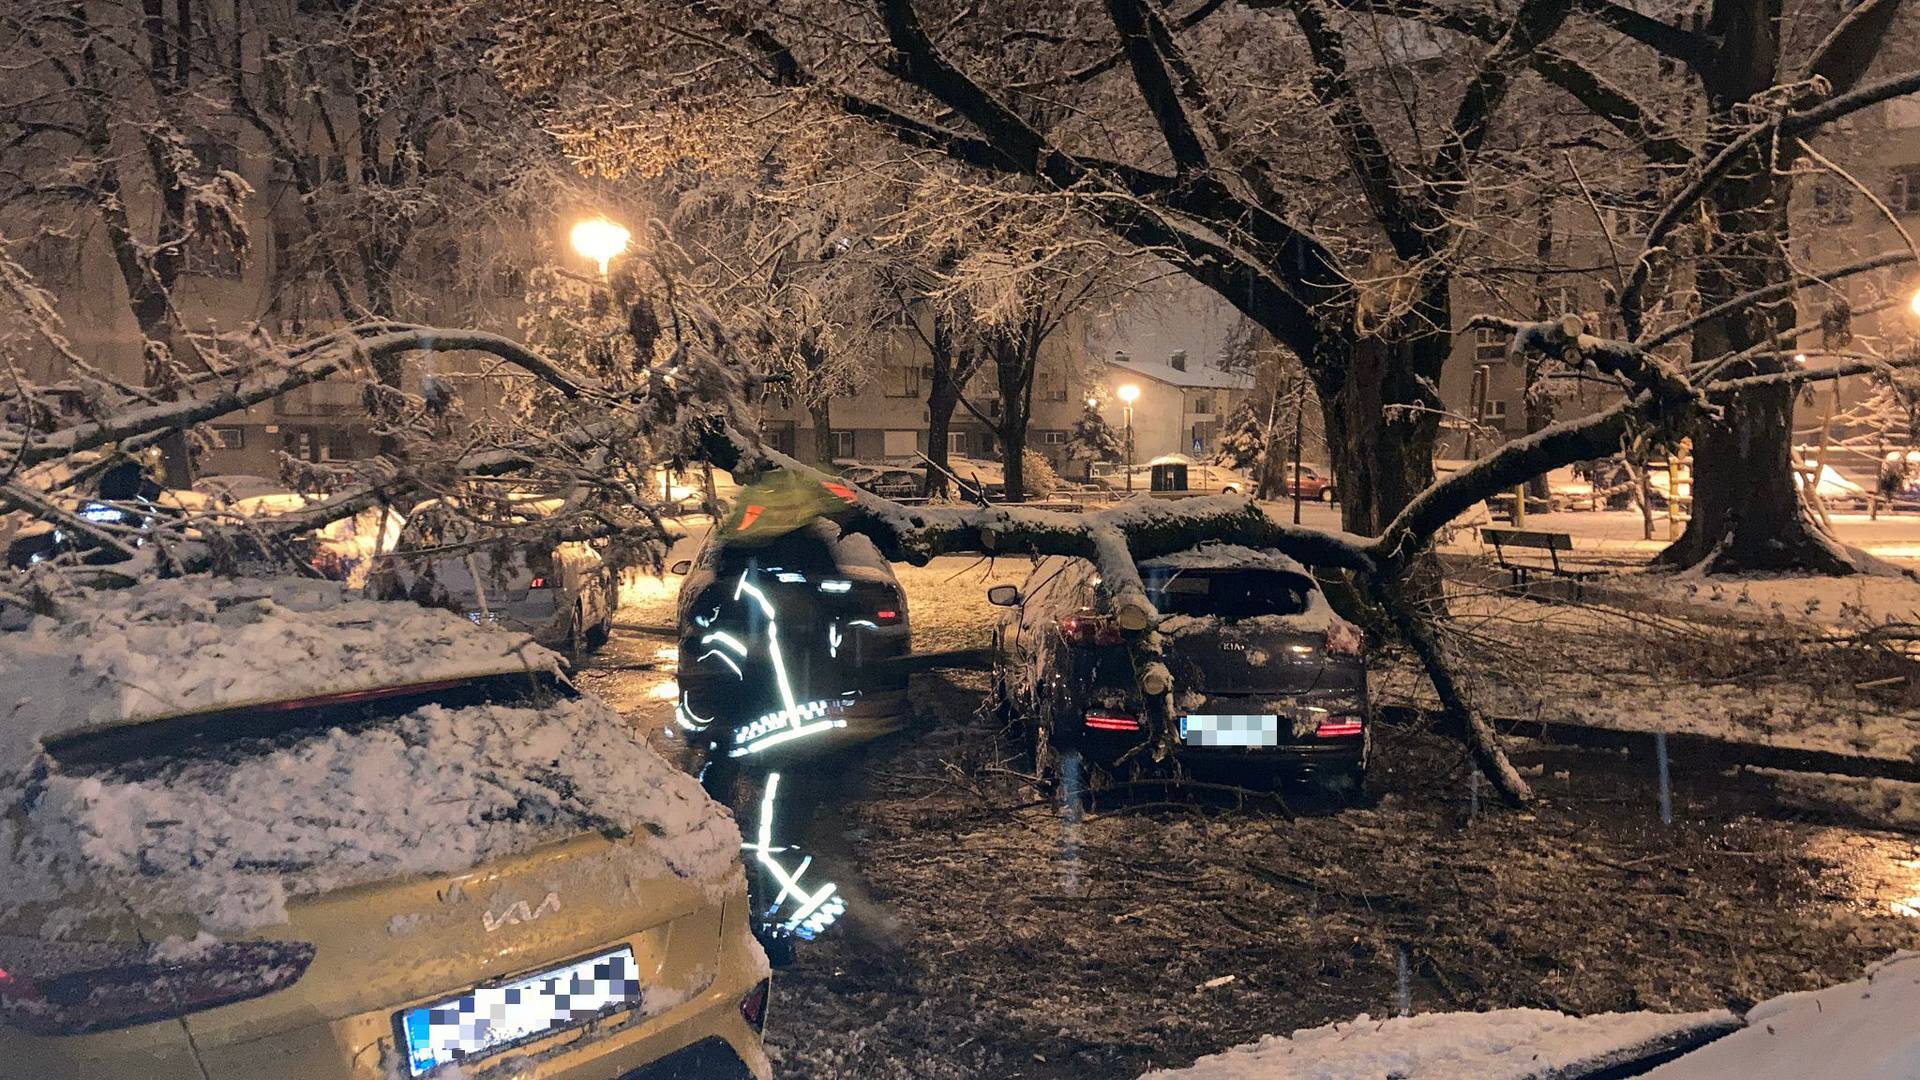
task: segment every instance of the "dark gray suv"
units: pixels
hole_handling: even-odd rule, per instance
[[[1226,772],[1263,779],[1310,778],[1345,796],[1356,796],[1363,785],[1371,727],[1364,635],[1334,612],[1307,570],[1278,552],[1210,543],[1167,557],[1142,561],[1138,567],[1151,599],[1162,615],[1159,627],[1167,663],[1175,681],[1182,764],[1197,775]],[[1087,763],[1111,767],[1143,739],[1143,704],[1123,638],[1094,565],[1083,560],[1056,557],[1043,560],[1020,588],[1002,585],[989,591],[989,600],[1007,609],[994,635],[995,694],[1003,715],[1025,721],[1039,746],[1080,751]]]

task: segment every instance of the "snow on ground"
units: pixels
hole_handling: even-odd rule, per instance
[[[1855,575],[1839,578],[1805,577],[1703,577],[1650,573],[1622,573],[1593,583],[1609,593],[1625,593],[1661,604],[1688,608],[1721,610],[1744,621],[1771,619],[1789,620],[1854,629],[1891,622],[1920,623],[1920,582],[1903,576]]]
[[[1776,633],[1724,634],[1725,627],[1696,622],[1670,623],[1575,605],[1545,604],[1485,593],[1455,595],[1449,602],[1457,620],[1476,704],[1493,716],[1650,732],[1689,733],[1738,742],[1898,759],[1920,754],[1920,727],[1903,685],[1875,688],[1831,656],[1795,645],[1802,623],[1775,620]],[[1435,704],[1423,674],[1408,664],[1376,667],[1372,689],[1377,700],[1429,708]]]
[[[1733,1022],[1733,1014],[1720,1010],[1688,1014],[1610,1013],[1580,1018],[1541,1009],[1507,1009],[1483,1013],[1431,1013],[1376,1021],[1364,1014],[1351,1021],[1295,1031],[1291,1036],[1268,1036],[1258,1042],[1199,1059],[1191,1068],[1149,1072],[1143,1080],[1345,1080],[1399,1077],[1435,1080],[1517,1080],[1559,1075],[1562,1070],[1616,1059],[1617,1054],[1702,1027]]]
[[[1754,768],[1750,772],[1769,778],[1777,798],[1787,805],[1841,808],[1852,812],[1867,820],[1920,831],[1920,784],[1880,778],[1860,778],[1834,774]],[[1904,914],[1920,917],[1920,894],[1893,900],[1894,907]],[[1920,871],[1920,862],[1913,868]]]
[[[1669,543],[1670,524],[1664,514],[1655,514],[1653,539],[1646,539],[1642,515],[1635,509],[1527,514],[1525,529],[1566,533],[1572,538],[1575,559],[1643,562]],[[1920,562],[1920,514],[1885,512],[1874,518],[1864,512],[1830,514],[1836,536],[1844,543],[1896,562]],[[1505,521],[1492,521],[1481,506],[1455,522],[1456,528],[1446,550],[1493,556],[1492,546],[1481,543],[1479,526],[1514,527]]]
[[[1687,1014],[1616,1013],[1577,1018],[1538,1009],[1513,1009],[1482,1013],[1438,1013],[1376,1021],[1363,1014],[1351,1022],[1295,1031],[1291,1037],[1274,1036],[1204,1058],[1187,1069],[1149,1072],[1145,1077],[1166,1080],[1338,1080],[1366,1077],[1403,1077],[1421,1080],[1520,1080],[1568,1075],[1597,1064],[1632,1060],[1634,1050],[1693,1029],[1730,1022],[1732,1014],[1722,1011]],[[1920,1075],[1920,953],[1901,952],[1869,969],[1863,978],[1821,990],[1787,993],[1749,1009],[1741,1029],[1644,1074],[1647,1080],[1804,1080],[1813,1076],[1854,1080],[1911,1080]]]
[[[1920,954],[1906,951],[1870,969],[1863,978],[1818,991],[1791,993],[1765,1001],[1747,1012],[1745,1029],[1645,1074],[1646,1080],[1802,1080],[1818,1076],[1853,1080],[1912,1080],[1920,1075]]]
[[[338,583],[294,578],[230,579],[202,575],[148,583],[133,589],[84,591],[62,598],[60,618],[38,616],[22,631],[0,634],[0,670],[8,671],[12,700],[0,699],[0,776],[22,767],[47,736],[126,722],[264,701],[485,674],[558,671],[559,657],[518,635],[481,629],[452,612],[361,598]]]

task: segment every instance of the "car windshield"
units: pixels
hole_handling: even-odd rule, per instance
[[[1149,597],[1162,614],[1235,618],[1300,614],[1308,610],[1314,590],[1313,582],[1301,575],[1280,570],[1148,568],[1142,573]]]

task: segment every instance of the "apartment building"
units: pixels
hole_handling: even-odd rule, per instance
[[[1825,135],[1815,148],[1846,171],[1845,178],[1803,161],[1791,204],[1793,257],[1802,269],[1832,269],[1876,254],[1907,249],[1901,231],[1920,235],[1920,97],[1907,97],[1863,113]],[[1509,356],[1505,334],[1480,330],[1457,333],[1439,387],[1449,415],[1442,420],[1441,455],[1457,457],[1479,452],[1528,431],[1525,361]],[[1886,351],[1920,342],[1920,315],[1909,304],[1920,283],[1920,270],[1902,264],[1801,292],[1799,324],[1814,324],[1839,299],[1854,312],[1847,329],[1858,342]],[[1629,261],[1637,255],[1654,207],[1598,198],[1596,206],[1568,202],[1554,207],[1556,260],[1568,266],[1603,266],[1615,256]],[[1461,323],[1481,311],[1518,317],[1572,313],[1600,316],[1610,305],[1605,273],[1555,274],[1543,297],[1524,287],[1493,297],[1463,282],[1455,287],[1452,310]],[[1817,384],[1799,399],[1795,423],[1804,441],[1813,441],[1828,416],[1843,418],[1873,390],[1867,376]],[[1556,386],[1552,412],[1560,418],[1587,414],[1616,400],[1612,392],[1589,382]],[[1816,331],[1800,343],[1815,368],[1844,361],[1821,355],[1822,335]],[[1875,313],[1866,309],[1889,300],[1898,301]],[[1684,343],[1674,345],[1676,356],[1684,358]]]
[[[1192,362],[1185,350],[1176,350],[1163,361],[1140,360],[1120,351],[1104,362],[1093,392],[1104,416],[1118,431],[1126,425],[1130,414],[1122,395],[1122,387],[1137,387],[1138,395],[1131,408],[1135,461],[1144,462],[1161,455],[1179,453],[1198,459],[1210,458],[1218,449],[1223,422],[1253,389],[1252,377]]]
[[[932,359],[921,336],[904,329],[896,335],[857,393],[834,398],[829,404],[832,460],[877,463],[909,463],[928,450],[928,396],[933,378]],[[1036,366],[1027,439],[1029,447],[1047,458],[1056,468],[1062,466],[1067,435],[1088,394],[1091,365],[1087,352],[1085,319],[1071,319],[1044,343]],[[969,381],[963,392],[972,409],[963,404],[954,410],[948,434],[949,454],[986,459],[999,458],[998,436],[983,419],[998,421],[1004,407],[994,370],[985,364]],[[764,433],[771,446],[810,462],[815,458],[815,421],[811,411],[795,403],[773,399],[766,404]]]

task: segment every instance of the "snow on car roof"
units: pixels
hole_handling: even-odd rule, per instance
[[[695,779],[659,756],[635,727],[595,698],[578,698],[528,705],[426,706],[376,725],[320,731],[262,754],[175,759],[153,774],[70,776],[54,770],[35,782],[36,797],[0,818],[0,854],[16,871],[0,878],[0,916],[10,917],[30,905],[54,905],[71,922],[116,909],[151,916],[183,914],[218,932],[287,922],[289,901],[376,881],[460,871],[587,832],[623,832],[631,838],[591,854],[619,879],[681,877],[717,890],[738,873],[739,834],[725,810],[706,796]]]
[[[24,630],[0,633],[0,670],[10,671],[11,700],[0,698],[0,778],[26,766],[48,738],[174,716],[326,694],[519,672],[558,672],[561,657],[519,636],[476,626],[456,614],[407,603],[365,600],[339,583],[295,578],[221,578],[197,575],[112,590],[86,590],[60,598],[63,618],[36,616]]]
[[[188,913],[216,931],[285,921],[287,900],[387,878],[457,871],[592,830],[638,837],[606,850],[617,874],[688,877],[716,887],[738,868],[738,833],[724,809],[707,798],[695,779],[664,760],[629,722],[596,699],[552,697],[535,704],[425,705],[390,720],[313,732],[276,744],[249,744],[244,752],[157,757],[130,771],[69,772],[38,753],[50,737],[176,715],[345,691],[524,672],[558,672],[559,657],[517,635],[478,627],[451,612],[361,598],[336,583],[298,579],[223,579],[199,576],[61,598],[68,618],[36,617],[26,630],[0,634],[0,670],[14,671],[12,701],[0,701],[0,783],[20,801],[0,813],[0,860],[14,870],[0,877],[0,918],[46,902],[83,920],[95,905],[153,915]]]
[[[1311,578],[1310,573],[1298,562],[1278,551],[1214,542],[1208,542],[1185,550],[1140,561],[1138,565],[1142,569],[1255,569],[1288,572]]]

